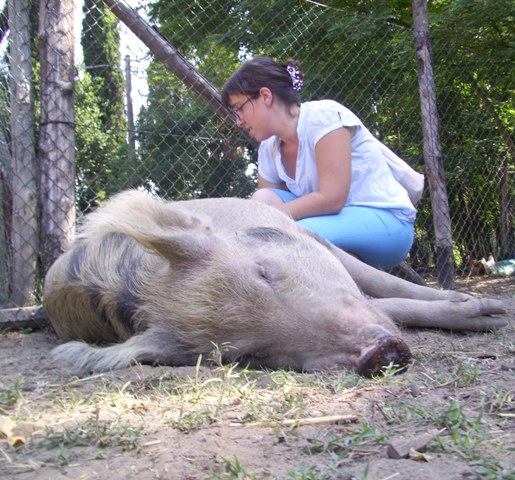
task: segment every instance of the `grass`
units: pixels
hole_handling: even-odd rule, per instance
[[[222,458],[223,464],[223,469],[221,472],[211,471],[212,478],[218,480],[226,479],[243,480],[254,480],[258,478],[256,474],[247,472],[240,463],[237,457],[230,459]]]
[[[194,441],[194,448],[199,449],[199,438],[211,438],[221,432],[235,436],[247,449],[218,450],[210,444],[210,457],[191,452],[193,460],[207,462],[204,479],[274,479],[287,480],[352,479],[361,480],[379,478],[372,471],[374,463],[385,458],[385,446],[394,439],[407,438],[435,428],[442,432],[426,449],[429,463],[436,454],[466,464],[466,478],[498,480],[513,477],[513,438],[514,391],[507,380],[514,372],[497,370],[493,359],[477,359],[470,353],[488,351],[476,338],[441,336],[437,347],[415,349],[416,362],[407,373],[399,375],[394,365],[387,367],[383,376],[369,380],[347,371],[304,374],[287,371],[255,371],[235,365],[220,365],[216,351],[211,360],[215,366],[203,367],[199,361],[193,369],[148,368],[139,373],[102,374],[80,379],[75,377],[63,378],[61,383],[44,383],[35,391],[25,389],[25,378],[16,374],[6,381],[0,378],[0,415],[8,416],[17,423],[40,423],[45,427],[37,433],[26,435],[26,443],[14,448],[0,442],[0,471],[7,467],[14,476],[20,467],[36,472],[41,469],[77,468],[92,461],[127,455],[137,463],[148,456],[154,443],[162,447],[163,455],[175,456],[171,441],[179,445]],[[509,334],[497,333],[494,337],[496,358],[509,358],[515,350]],[[300,421],[324,418],[337,414],[352,417],[350,422],[331,421],[299,427]],[[261,451],[270,456],[271,467],[260,461]],[[248,453],[254,440],[255,452]],[[179,451],[176,456],[189,455]]]
[[[105,381],[94,389],[81,389],[74,379],[50,394],[56,414],[72,418],[78,412],[89,412],[89,417],[63,427],[48,425],[42,436],[16,453],[52,450],[53,454],[44,461],[45,465],[68,466],[75,457],[77,448],[91,447],[100,450],[116,448],[137,452],[141,449],[141,438],[145,433],[145,422],[134,425],[124,419],[135,418],[134,412],[151,408],[158,413],[164,428],[173,428],[184,434],[207,428],[237,411],[236,419],[242,426],[255,421],[278,421],[285,418],[294,419],[310,417],[317,395],[332,395],[341,399],[356,398],[356,393],[366,390],[408,389],[406,377],[396,375],[395,367],[387,369],[385,376],[367,380],[348,373],[305,375],[287,371],[265,372],[241,369],[234,365],[219,366],[210,370],[207,377],[199,362],[193,376],[179,377],[172,373],[149,379],[140,384],[129,382]],[[468,409],[464,403],[452,398],[444,408],[441,404],[430,406],[421,404],[415,399],[410,401],[394,399],[377,406],[385,422],[368,423],[365,418],[354,425],[320,430],[299,449],[306,461],[287,475],[287,479],[367,478],[366,467],[359,477],[344,470],[353,462],[362,462],[374,455],[399,431],[409,426],[416,429],[431,428],[446,429],[447,433],[432,444],[430,451],[455,454],[469,463],[481,478],[503,478],[506,466],[496,457],[495,432],[500,422],[499,414],[513,410],[513,391],[492,388],[489,394],[483,396],[483,404],[479,410]],[[483,371],[463,361],[448,373],[432,374],[433,383],[457,390],[473,387],[481,382]],[[222,468],[210,471],[212,479],[247,479],[262,478],[261,473],[247,470],[238,458],[223,458]],[[10,408],[23,401],[21,380],[17,377],[2,393],[2,404]],[[279,429],[274,432],[280,444],[294,430]],[[421,386],[429,381],[424,376]]]
[[[0,408],[5,409],[14,406],[22,396],[22,380],[20,377],[16,377],[11,379],[9,384],[0,391]]]
[[[55,463],[62,466],[70,463],[71,455],[70,450],[75,447],[85,447],[90,446],[102,449],[121,447],[126,450],[131,451],[135,451],[139,450],[139,441],[142,429],[141,427],[134,428],[128,424],[124,424],[120,419],[114,422],[106,422],[102,421],[96,416],[72,427],[58,430],[48,426],[43,437],[33,447],[49,450],[58,450]]]

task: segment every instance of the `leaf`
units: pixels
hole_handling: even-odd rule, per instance
[[[0,416],[0,438],[5,439],[9,445],[16,447],[27,444],[27,438],[31,435],[39,431],[42,431],[44,427],[41,425],[28,422],[21,422],[17,424],[11,419],[5,416]]]
[[[14,437],[9,437],[8,442],[11,446],[16,447],[18,447],[27,443],[27,441],[25,438],[21,437],[17,437],[13,436]]]
[[[12,435],[13,430],[15,426],[15,423],[8,417],[4,416],[0,416],[0,438],[10,438]]]
[[[409,459],[412,460],[422,462],[429,462],[431,458],[429,455],[417,451],[412,449],[409,454]]]

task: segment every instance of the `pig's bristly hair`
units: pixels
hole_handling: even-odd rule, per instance
[[[172,203],[135,190],[118,194],[92,214],[88,214],[79,230],[79,239],[69,252],[62,255],[48,271],[45,279],[44,304],[55,330],[63,339],[99,342],[124,342],[104,347],[94,347],[75,341],[57,347],[54,352],[58,362],[82,373],[124,368],[135,362],[174,365],[195,365],[199,354],[208,355],[213,349],[213,343],[230,346],[224,360],[254,359],[257,366],[315,370],[335,366],[357,370],[361,349],[370,349],[377,335],[399,335],[393,321],[407,325],[465,329],[481,329],[503,325],[503,320],[490,317],[504,312],[501,301],[472,299],[462,293],[437,290],[412,284],[372,268],[297,224],[274,208],[244,199],[219,199]],[[391,357],[376,354],[376,349],[370,359]],[[379,300],[369,300],[362,295],[360,289],[368,295]]]

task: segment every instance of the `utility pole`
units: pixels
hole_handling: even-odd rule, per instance
[[[128,143],[130,151],[130,155],[133,156],[135,153],[135,136],[134,119],[132,97],[131,91],[132,89],[131,66],[131,60],[129,55],[125,55],[125,81],[126,103],[127,126],[128,130]]]

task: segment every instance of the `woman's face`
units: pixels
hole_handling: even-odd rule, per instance
[[[246,129],[251,137],[258,141],[264,140],[274,134],[270,130],[270,121],[268,117],[269,110],[266,106],[266,101],[261,93],[257,98],[252,98],[244,94],[235,94],[229,96],[230,105],[237,116],[236,124],[240,128]]]

